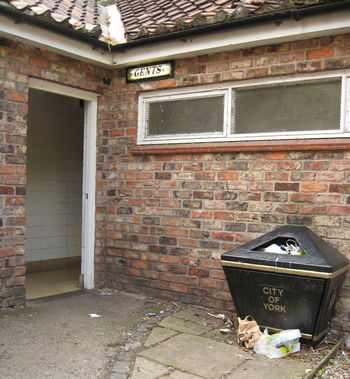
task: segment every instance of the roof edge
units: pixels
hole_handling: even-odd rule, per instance
[[[235,27],[247,26],[254,24],[259,24],[269,22],[280,23],[286,19],[292,19],[299,20],[303,17],[315,15],[332,11],[338,11],[346,8],[350,8],[350,0],[344,0],[340,2],[324,4],[315,6],[310,6],[297,9],[290,9],[280,10],[275,12],[252,16],[245,18],[229,20],[223,23],[217,23],[190,28],[167,33],[149,36],[128,41],[122,44],[110,46],[111,51],[114,52],[147,44],[179,38],[183,38],[192,35],[196,35],[223,30]]]
[[[13,19],[17,22],[27,23],[65,36],[88,44],[95,48],[99,48],[105,51],[116,52],[158,42],[183,38],[196,35],[218,31],[225,30],[232,28],[257,24],[270,23],[272,22],[278,24],[287,19],[299,20],[304,17],[325,13],[331,11],[338,11],[343,9],[350,8],[350,0],[346,0],[311,6],[304,7],[296,9],[287,9],[259,15],[252,16],[244,18],[230,20],[225,22],[206,25],[195,27],[190,27],[187,29],[174,31],[169,33],[153,35],[128,41],[120,44],[114,45],[108,43],[81,31],[71,28],[64,27],[60,25],[16,10],[0,0],[0,14],[3,14]]]
[[[101,48],[105,50],[110,50],[110,45],[106,42],[101,41],[97,38],[85,33],[56,24],[37,17],[32,16],[23,12],[18,11],[7,5],[0,2],[0,14],[3,14],[13,19],[17,22],[21,23],[26,23],[67,36],[68,37],[87,43],[95,47]]]

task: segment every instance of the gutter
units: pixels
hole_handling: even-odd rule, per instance
[[[70,38],[75,39],[87,43],[92,46],[97,48],[101,48],[104,50],[110,50],[108,44],[92,36],[63,26],[59,24],[55,24],[54,22],[50,22],[23,12],[14,9],[8,5],[2,5],[0,2],[0,14],[2,13],[10,18],[14,19],[15,23],[27,23],[38,27],[44,29],[52,31],[56,33],[64,35]],[[0,29],[1,31],[1,24]]]
[[[246,26],[263,23],[272,23],[280,24],[283,20],[292,18],[297,21],[304,17],[310,16],[327,12],[340,10],[346,8],[350,8],[350,0],[345,0],[340,2],[325,4],[297,9],[288,9],[265,14],[238,19],[234,19],[223,23],[218,23],[189,28],[189,29],[172,32],[165,34],[155,35],[134,40],[129,41],[123,44],[111,46],[111,52],[122,51],[125,49],[158,42],[165,41],[172,39],[179,39],[195,35],[223,30],[237,27]]]
[[[26,23],[67,36],[67,37],[84,42],[96,48],[100,48],[106,51],[118,52],[135,47],[175,39],[180,39],[195,35],[223,30],[238,27],[264,23],[281,23],[283,20],[291,18],[298,21],[303,17],[350,8],[350,0],[345,0],[338,2],[306,7],[298,9],[287,9],[265,14],[236,19],[221,23],[210,24],[178,31],[136,39],[117,45],[111,45],[92,36],[81,32],[64,27],[60,24],[56,24],[14,9],[10,6],[0,4],[0,12],[12,18],[19,23]]]

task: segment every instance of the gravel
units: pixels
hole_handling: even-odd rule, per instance
[[[300,352],[295,353],[283,359],[308,361],[312,362],[312,365],[306,374],[305,379],[317,378],[328,379],[330,378],[335,379],[340,378],[338,379],[350,378],[350,348],[347,347],[343,341],[338,341],[329,333],[324,340],[318,345],[314,347],[306,343],[302,343],[301,346]]]

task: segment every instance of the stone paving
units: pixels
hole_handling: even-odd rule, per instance
[[[210,316],[205,309],[190,306],[172,314],[166,313],[152,317],[144,323],[130,339],[130,343],[126,347],[126,351],[120,355],[114,366],[111,379],[159,379],[163,378],[184,379],[226,379],[243,378],[295,379],[304,377],[307,369],[311,367],[311,362],[304,362],[295,360],[279,359],[272,360],[255,354],[250,350],[247,352],[236,344],[233,335],[221,335],[220,330],[223,326],[222,321]]]

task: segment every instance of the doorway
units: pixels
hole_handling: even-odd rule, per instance
[[[34,79],[30,81],[27,147],[26,237],[26,260],[27,264],[26,287],[26,298],[31,299],[75,291],[81,288],[93,288],[94,248],[94,212],[91,219],[94,203],[96,120],[96,95]]]

